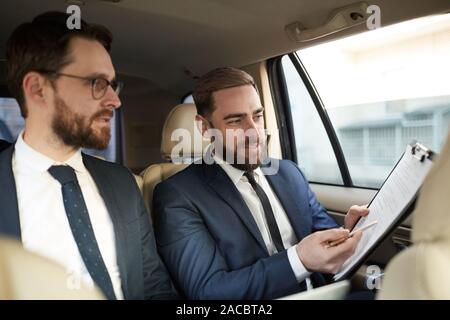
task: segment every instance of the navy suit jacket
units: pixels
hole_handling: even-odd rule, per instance
[[[0,152],[7,148],[11,145],[10,143],[4,140],[1,140],[0,138]]]
[[[108,210],[113,224],[116,242],[117,260],[121,278],[122,288],[125,299],[164,299],[177,298],[168,273],[157,253],[152,226],[146,209],[134,178],[129,170],[117,164],[105,161],[83,154],[83,162],[95,182]],[[14,177],[12,169],[12,157],[14,150],[14,146],[12,146],[0,153],[0,233],[21,240],[21,232],[17,197]]]
[[[269,299],[276,298],[300,291],[305,288],[304,283],[298,284],[285,251],[269,256],[265,244],[251,213],[238,190],[226,173],[218,164],[196,163],[157,185],[153,197],[155,221],[155,230],[158,249],[180,291],[190,299]],[[292,161],[280,160],[278,174],[265,176],[281,203],[299,240],[315,231],[336,227],[336,223],[316,199],[300,169]],[[264,173],[267,168],[262,167]]]

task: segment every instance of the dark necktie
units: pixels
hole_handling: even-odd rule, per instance
[[[257,195],[260,200],[263,207],[265,216],[271,237],[273,241],[278,252],[280,252],[285,249],[283,244],[281,235],[276,221],[274,215],[270,202],[266,194],[260,185],[255,180],[253,172],[246,172],[244,175],[246,176],[249,182],[255,191]]]
[[[74,169],[69,166],[51,166],[48,170],[53,177],[61,183],[62,194],[66,213],[72,232],[74,238],[81,256],[88,271],[91,277],[96,284],[102,291],[108,299],[112,300],[116,299],[111,280],[96,240],[92,227],[88,212]]]

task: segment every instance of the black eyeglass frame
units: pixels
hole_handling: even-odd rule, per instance
[[[104,78],[98,77],[86,77],[75,75],[48,70],[39,70],[38,73],[53,74],[57,76],[63,76],[77,79],[86,81],[90,81],[92,97],[96,100],[100,100],[105,96],[108,86],[112,86],[111,87],[118,96],[123,87],[123,83],[115,79],[111,81]],[[98,84],[98,81],[103,81],[105,85],[101,88],[102,92],[100,96],[96,96],[95,92],[96,92],[95,88]]]

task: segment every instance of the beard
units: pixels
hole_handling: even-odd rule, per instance
[[[250,138],[247,136],[237,143],[234,149],[228,149],[226,145],[223,142],[223,140],[216,144],[216,146],[221,154],[216,153],[219,157],[227,161],[231,165],[239,170],[246,171],[252,171],[256,169],[261,166],[262,162],[262,158],[267,146],[266,142],[259,138],[257,140],[258,145],[259,149],[256,154],[251,155],[249,147],[251,143]],[[229,159],[229,155],[232,155],[231,159]],[[256,143],[252,140],[252,144]]]
[[[259,167],[260,167],[261,163],[259,160],[257,164],[251,164],[247,163],[241,164],[236,163],[232,164],[231,165],[239,170],[247,172],[249,172],[253,171]]]
[[[103,127],[99,132],[94,130],[92,127],[94,121],[99,118],[107,116],[112,118],[114,112],[110,110],[103,110],[96,113],[90,117],[82,116],[72,111],[66,103],[59,96],[55,96],[55,112],[51,124],[54,132],[67,146],[71,146],[75,148],[89,148],[103,150],[108,146],[111,136],[111,131],[109,126]]]
[[[242,160],[239,158],[238,153],[236,150],[232,153],[233,155],[233,160],[230,164],[234,167],[238,169],[246,172],[255,170],[256,169],[261,166],[261,156],[260,154],[255,157],[251,158],[249,154],[248,149],[246,147],[242,146],[242,150],[240,151],[245,151],[245,155]],[[226,146],[223,146],[223,155],[226,155],[227,150]],[[246,138],[246,142],[245,143],[247,147],[248,145],[247,140]]]

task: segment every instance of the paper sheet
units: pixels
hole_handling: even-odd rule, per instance
[[[355,226],[354,229],[360,228],[376,220],[379,222],[376,225],[364,231],[361,239],[357,247],[354,255],[345,262],[340,272],[334,276],[334,280],[339,280],[343,278],[357,265],[361,264],[365,255],[373,246],[377,245],[379,240],[401,216],[408,206],[414,199],[417,193],[432,165],[432,160],[426,159],[422,162],[412,155],[412,145],[408,145],[404,154],[399,162],[373,200],[369,207],[370,211],[369,216],[361,218]]]

